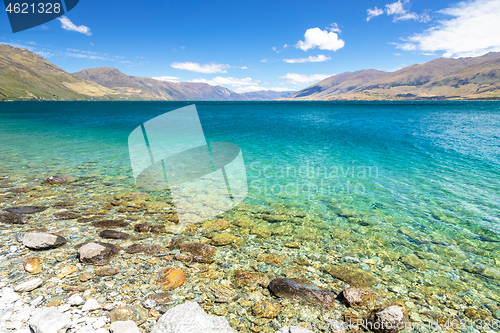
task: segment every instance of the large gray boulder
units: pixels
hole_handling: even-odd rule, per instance
[[[50,307],[46,308],[43,308],[39,310],[32,314],[29,323],[29,327],[32,329],[34,333],[65,333],[70,328],[72,323],[70,319],[64,314],[55,307]]]
[[[238,333],[232,328],[224,317],[214,317],[207,314],[204,311],[196,302],[186,302],[169,310],[158,320],[151,333]]]

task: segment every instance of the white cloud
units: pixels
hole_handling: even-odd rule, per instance
[[[338,34],[332,31],[329,32],[325,30],[322,30],[316,27],[316,28],[307,29],[304,35],[304,41],[299,41],[294,47],[299,48],[305,51],[318,47],[319,49],[326,50],[335,51],[343,47],[345,44],[344,40],[338,38]]]
[[[88,36],[91,36],[90,28],[86,26],[83,25],[77,26],[68,18],[65,16],[61,16],[63,17],[57,18],[61,23],[61,27],[66,30],[79,32]]]
[[[320,55],[316,56],[310,56],[306,58],[288,59],[283,59],[285,62],[290,63],[297,63],[316,62],[321,62],[326,61],[331,59],[331,58],[324,55]]]
[[[172,68],[206,74],[221,73],[227,73],[226,69],[230,67],[229,65],[212,63],[208,64],[202,64],[190,62],[175,62],[171,64]]]
[[[391,3],[385,5],[385,9],[380,9],[376,7],[372,9],[367,9],[367,21],[369,21],[374,17],[382,15],[385,12],[389,16],[393,16],[393,22],[409,20],[413,20],[423,22],[427,22],[431,19],[427,13],[417,14],[413,12],[409,12],[409,0],[398,0],[397,2]]]
[[[373,8],[375,9],[367,9],[367,21],[370,21],[371,18],[382,15],[384,12],[384,10],[376,7]]]
[[[403,4],[400,0],[398,1],[390,4],[386,4],[386,11],[387,15],[397,15],[406,13],[406,11],[403,6]]]
[[[439,12],[452,18],[439,21],[437,25],[428,29],[421,33],[416,34],[406,40],[406,43],[398,45],[398,48],[405,50],[419,50],[425,52],[435,52],[439,51],[444,52],[443,56],[448,57],[457,57],[478,56],[493,51],[500,52],[500,1],[496,0],[476,0],[474,1],[462,2],[457,5],[440,11]]]
[[[331,76],[332,75],[318,74],[307,75],[301,74],[292,73],[288,73],[284,76],[281,76],[278,78],[286,80],[287,84],[298,85],[308,85],[322,80],[326,78]]]
[[[179,77],[171,76],[162,76],[158,77],[151,77],[154,79],[162,81],[173,82],[180,82],[177,80],[181,79]]]

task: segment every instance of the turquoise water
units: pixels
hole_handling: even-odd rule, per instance
[[[459,281],[500,296],[500,102],[481,101],[477,102],[242,102],[201,102],[196,104],[207,141],[233,142],[240,146],[245,162],[249,187],[247,204],[263,208],[277,208],[303,212],[336,230],[343,230],[363,243],[339,244],[330,239],[325,241],[344,248],[347,255],[361,256],[386,250],[400,256],[415,254],[423,261],[431,285],[441,285],[432,275],[438,271],[443,287],[448,283]],[[128,153],[127,138],[133,129],[153,117],[189,104],[181,102],[12,102],[0,104],[0,176],[19,177],[26,180],[46,177],[55,173],[64,173],[76,176],[99,175],[102,179],[135,191]],[[405,261],[407,267],[412,268],[411,262]]]

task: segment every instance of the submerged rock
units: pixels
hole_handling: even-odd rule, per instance
[[[212,246],[200,243],[187,242],[179,245],[179,249],[184,252],[188,252],[191,253],[196,256],[200,256],[204,258],[208,258],[213,256],[216,252],[216,248]]]
[[[335,295],[330,290],[326,289],[320,288],[311,282],[305,279],[290,279],[278,278],[270,281],[268,288],[274,295],[278,297],[304,301],[310,303],[332,306],[335,299]]]
[[[112,239],[126,239],[130,237],[127,233],[107,229],[100,232],[99,231],[99,236],[103,238]]]
[[[258,285],[264,288],[267,288],[269,282],[269,278],[263,273],[251,272],[241,270],[233,271],[232,279],[231,280],[234,285],[239,288],[244,288],[246,287],[251,289],[255,289]]]
[[[64,237],[48,233],[30,232],[23,235],[22,241],[23,245],[31,249],[38,250],[49,249],[58,247],[66,243],[68,241]]]
[[[14,213],[6,212],[0,212],[0,222],[11,224],[26,224],[28,221],[28,217],[27,217],[23,214]]]
[[[276,333],[315,333],[307,329],[297,326],[287,326],[282,328]]]
[[[99,269],[95,271],[95,274],[98,276],[104,277],[105,276],[110,276],[115,275],[120,272],[119,271],[117,268],[111,267],[107,267],[105,268]]]
[[[369,302],[374,300],[376,297],[375,293],[365,288],[350,287],[343,290],[342,295],[348,304],[353,307],[356,306],[362,306]]]
[[[402,307],[395,305],[386,308],[382,310],[374,311],[367,320],[367,328],[377,333],[395,333],[405,328],[406,320],[405,311]]]
[[[208,288],[213,292],[215,298],[215,302],[230,302],[237,298],[237,293],[233,290],[227,286],[219,283],[217,284],[212,285]]]
[[[166,268],[157,280],[157,284],[161,285],[163,289],[168,290],[173,290],[183,285],[186,281],[187,274],[183,271],[177,268]]]
[[[104,265],[108,263],[111,257],[119,252],[119,248],[113,244],[98,242],[89,242],[91,243],[86,243],[78,247],[78,256],[81,262],[97,265]]]
[[[144,222],[139,224],[134,225],[134,231],[137,232],[149,232],[151,230],[152,224],[148,222]]]
[[[59,175],[53,175],[55,176],[51,176],[44,181],[43,183],[54,185],[67,184],[73,182],[77,180],[77,178],[69,176]]]
[[[224,233],[219,233],[213,236],[212,240],[212,244],[216,246],[221,246],[228,245],[234,243],[238,240],[240,239],[240,238],[232,234],[223,232]]]
[[[192,302],[187,302],[168,310],[158,321],[151,332],[152,333],[234,333],[238,333],[232,328],[224,317],[213,317],[205,313],[198,303]]]
[[[149,254],[155,254],[161,252],[163,250],[161,246],[157,244],[143,244],[137,243],[131,245],[125,249],[125,252],[131,254],[139,253],[141,252]]]
[[[4,210],[11,213],[20,214],[32,214],[42,212],[48,208],[49,207],[39,206],[21,206],[17,207],[12,207],[2,209]]]
[[[334,277],[347,283],[353,286],[360,287],[370,287],[377,283],[377,279],[372,273],[362,270],[354,268],[347,266],[334,265],[330,265],[325,268],[326,271]]]
[[[262,301],[252,306],[252,313],[257,317],[263,318],[267,318],[271,319],[277,317],[281,310],[281,306],[279,303],[275,302]]]
[[[106,229],[111,228],[124,228],[126,227],[130,224],[120,219],[118,220],[103,220],[92,222],[92,226],[96,227],[97,228],[102,228]]]
[[[54,217],[60,220],[64,220],[77,219],[80,217],[79,215],[73,212],[69,211],[65,211],[63,212],[58,212],[53,214]]]

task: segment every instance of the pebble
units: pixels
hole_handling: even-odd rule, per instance
[[[85,303],[82,308],[82,311],[93,311],[101,308],[101,307],[97,300],[93,299],[88,299]]]
[[[41,259],[39,259],[36,257],[32,257],[25,259],[25,260],[23,264],[24,269],[29,273],[33,274],[37,274],[41,272],[42,266]]]
[[[85,300],[83,297],[78,294],[71,295],[68,299],[67,303],[72,306],[79,306],[84,305],[86,301]]]
[[[104,229],[113,228],[124,228],[128,226],[130,224],[121,220],[99,220],[101,221],[96,221],[92,223],[92,227],[93,226],[97,228],[106,228]]]
[[[140,333],[140,332],[135,322],[128,320],[130,321],[117,321],[112,323],[109,328],[110,332],[111,333]]]
[[[269,318],[271,319],[277,317],[281,310],[281,306],[279,303],[275,302],[262,301],[252,306],[252,313],[256,316],[262,318]]]
[[[95,274],[98,276],[111,276],[115,275],[120,272],[119,271],[117,268],[111,267],[107,267],[105,268],[99,269],[95,271]]]
[[[14,287],[14,291],[19,292],[28,292],[33,290],[39,287],[43,284],[43,280],[40,278],[35,278],[22,283]]]

